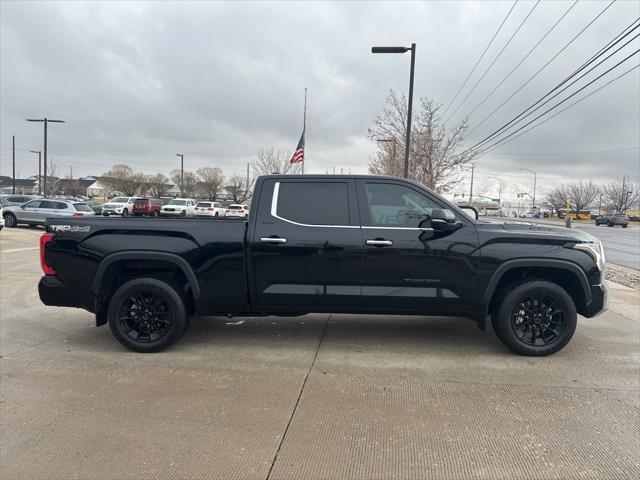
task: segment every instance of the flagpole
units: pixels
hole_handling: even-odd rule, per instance
[[[306,135],[306,118],[307,96],[307,88],[305,87],[304,108],[303,126],[304,144],[305,156],[306,154],[306,140],[307,142]],[[305,159],[303,159],[302,164],[302,174],[304,174],[304,167]]]

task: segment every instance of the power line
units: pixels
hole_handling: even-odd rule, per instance
[[[613,0],[581,30],[566,44],[549,60],[537,71],[521,86],[514,92],[495,109],[480,121],[468,134],[471,134],[481,126],[507,103],[518,93],[523,89],[534,79],[551,63],[578,38],[602,15],[617,1]]]
[[[639,49],[628,57],[580,89],[548,110],[508,136],[500,140],[480,153],[483,154],[501,146],[519,137],[543,124],[594,94],[598,92],[614,82],[630,73],[634,70],[640,67],[640,64],[639,64],[624,72],[620,75],[614,78],[597,89],[593,91],[542,121],[513,138],[507,140],[510,136],[515,134],[535,121],[548,112],[566,101],[582,90],[587,87],[631,57],[640,51]]]
[[[612,149],[585,151],[563,152],[543,152],[539,153],[535,152],[503,152],[494,154],[494,155],[527,156],[553,156],[576,155],[585,155],[607,153],[622,152],[627,151],[636,150],[640,149],[640,146],[636,146],[634,147],[628,147]]]
[[[526,109],[491,134],[475,144],[470,149],[474,149],[488,142],[493,138],[503,133],[508,129],[521,122],[582,79],[625,47],[634,40],[640,36],[640,34],[637,34],[617,49],[566,86],[542,103],[539,103],[563,85],[567,81],[573,77],[579,70],[584,68],[589,65],[586,63],[561,82]],[[592,57],[591,62],[595,61],[598,57]],[[625,38],[623,37],[615,42],[617,43],[621,41]],[[612,48],[615,44],[607,48]],[[602,51],[600,55],[606,52]],[[530,110],[537,105],[533,110]]]
[[[577,4],[579,0],[575,0],[563,14],[528,52],[520,61],[502,80],[467,116],[470,116],[478,110],[507,80],[536,49],[566,16]]]
[[[517,28],[507,42],[503,47],[498,54],[487,68],[480,78],[479,78],[471,89],[460,103],[444,122],[445,125],[455,114],[475,90],[479,84],[484,78],[488,73],[499,58],[512,41],[541,1],[542,0],[538,0],[533,6],[524,19]]]
[[[460,93],[472,75],[475,71],[479,64],[506,22],[519,0],[515,0],[509,11],[487,45],[481,55],[468,75],[454,96],[454,97],[448,104],[444,112],[443,111],[443,116],[447,113],[449,109],[458,97]]]

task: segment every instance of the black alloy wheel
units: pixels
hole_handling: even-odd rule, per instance
[[[161,279],[148,277],[142,277],[125,282],[114,294],[109,303],[108,314],[108,319],[111,330],[116,339],[126,347],[134,351],[146,353],[159,351],[169,346],[177,341],[185,331],[188,324],[188,316],[185,304],[185,300],[176,287]]]
[[[497,336],[505,345],[518,354],[532,356],[544,356],[552,354],[564,348],[572,338],[577,324],[577,312],[572,297],[559,285],[551,281],[532,279],[519,284],[504,286],[492,309],[492,325]]]

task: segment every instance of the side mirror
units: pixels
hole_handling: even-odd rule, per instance
[[[431,216],[431,227],[435,230],[441,231],[454,230],[458,228],[461,224],[457,223],[453,212],[447,209],[433,209]]]
[[[459,207],[467,216],[477,221],[479,217],[478,212],[474,207],[470,206],[462,206],[460,207]]]

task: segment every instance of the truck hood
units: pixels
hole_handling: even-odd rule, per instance
[[[518,235],[547,238],[552,239],[578,242],[599,243],[597,238],[581,230],[572,228],[558,227],[542,224],[523,222],[514,222],[506,221],[502,223],[486,222],[481,222],[478,226],[482,229],[494,230],[498,229]]]

